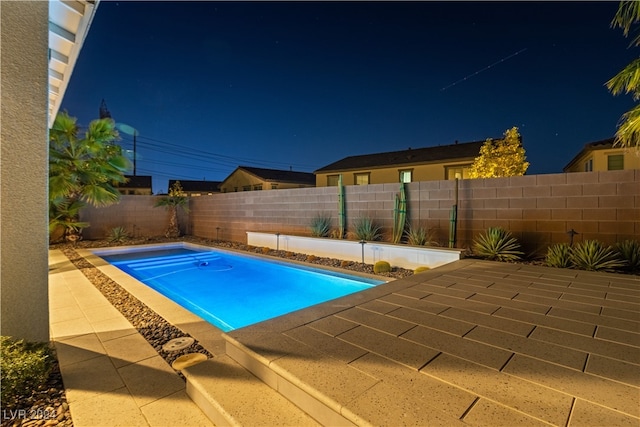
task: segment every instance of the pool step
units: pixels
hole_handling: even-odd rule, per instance
[[[185,265],[191,265],[196,266],[202,262],[208,262],[222,260],[222,256],[215,254],[203,254],[201,255],[184,255],[165,257],[161,259],[150,259],[122,262],[117,262],[116,265],[120,264],[124,264],[131,268],[139,270]]]
[[[288,400],[241,366],[228,356],[224,354],[185,369],[183,373],[187,380],[186,390],[188,395],[216,426],[319,426],[320,424]]]
[[[226,354],[261,380],[272,389],[291,402],[322,425],[327,426],[372,426],[369,422],[363,419],[313,387],[305,383],[294,375],[272,363],[262,356],[256,353],[228,335],[224,334]]]

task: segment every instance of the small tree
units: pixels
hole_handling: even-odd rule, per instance
[[[90,224],[78,221],[80,210],[88,204],[98,207],[117,203],[121,197],[116,184],[126,182],[125,172],[130,168],[130,162],[122,153],[122,148],[114,143],[118,137],[114,121],[110,119],[98,119],[91,122],[84,135],[79,136],[79,128],[76,123],[77,119],[65,112],[58,114],[50,132],[49,157],[49,228],[51,234],[61,227],[64,231],[64,238],[69,241],[81,240],[81,230]]]
[[[530,163],[526,162],[525,151],[521,142],[521,137],[516,126],[504,131],[504,138],[499,140],[488,139],[480,149],[480,156],[475,159],[471,167],[469,174],[469,178],[487,178],[517,176],[524,175]]]
[[[168,210],[170,215],[168,228],[164,236],[171,238],[179,237],[180,233],[178,221],[178,208],[181,208],[185,212],[189,212],[188,203],[188,198],[184,195],[183,190],[179,181],[176,181],[169,190],[168,196],[163,197],[156,202],[155,207],[164,207]]]

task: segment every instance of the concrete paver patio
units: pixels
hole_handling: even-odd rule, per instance
[[[464,260],[268,321],[224,334],[107,264],[99,268],[167,320],[191,335],[216,357],[186,370],[187,386],[120,315],[60,252],[50,251],[51,335],[56,342],[74,425],[212,425],[187,394],[189,385],[215,387],[217,374],[231,396],[230,387],[260,387],[238,372],[234,360],[324,425],[514,425],[601,426],[640,425],[640,277],[473,260]],[[311,424],[315,421],[297,416],[282,420],[282,425]],[[285,403],[270,406],[273,411],[291,411]],[[255,425],[249,415],[241,424]]]

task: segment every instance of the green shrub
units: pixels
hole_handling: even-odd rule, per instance
[[[636,240],[626,240],[622,242],[618,242],[613,248],[618,258],[624,262],[624,269],[633,272],[640,271],[640,242]]]
[[[417,274],[430,270],[430,268],[426,266],[419,266],[421,267],[417,267],[414,271],[414,274]]]
[[[128,234],[127,230],[123,227],[119,226],[121,227],[114,227],[110,232],[108,237],[108,241],[111,243],[121,243],[125,241],[129,237]]]
[[[311,231],[311,235],[314,237],[325,237],[329,236],[331,229],[331,217],[327,214],[317,214],[311,221],[310,227]]]
[[[547,266],[559,268],[568,268],[572,266],[571,257],[571,247],[567,244],[563,243],[554,245],[548,248],[548,251],[545,260]]]
[[[438,245],[434,238],[434,231],[421,226],[416,227],[410,226],[405,233],[408,245],[424,246],[428,245],[433,246]]]
[[[381,239],[380,229],[382,228],[374,224],[373,220],[367,217],[361,217],[354,220],[353,225],[354,229],[353,233],[357,240],[373,241]]]
[[[515,261],[520,259],[523,252],[519,251],[520,245],[515,238],[512,237],[510,232],[506,231],[500,227],[494,227],[489,229],[483,234],[478,236],[474,243],[473,249],[475,254],[480,257],[485,259],[503,261]]]
[[[391,266],[389,262],[385,261],[379,261],[374,264],[373,269],[375,274],[386,273],[391,272]]]
[[[571,254],[571,262],[574,267],[585,270],[594,271],[604,270],[608,271],[624,266],[624,262],[616,257],[618,256],[610,246],[603,246],[599,241],[593,240],[586,240],[572,247]]]
[[[3,335],[0,339],[0,369],[2,373],[1,390],[1,403],[3,408],[10,408],[17,397],[30,395],[32,391],[36,390],[45,385],[52,368],[53,356],[47,343],[30,343],[23,340],[17,341]]]

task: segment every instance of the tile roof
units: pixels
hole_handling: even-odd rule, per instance
[[[219,192],[219,186],[221,181],[192,180],[169,180],[169,189],[173,186],[176,181],[179,181],[182,188],[184,192],[191,191],[215,192]]]
[[[404,150],[347,157],[316,170],[314,173],[357,169],[387,167],[391,166],[429,163],[460,160],[472,160],[479,155],[480,149],[486,140],[472,142],[460,143],[448,145]]]
[[[126,175],[124,176],[129,180],[125,183],[119,185],[118,188],[152,188],[152,176]]]
[[[235,170],[243,170],[265,181],[272,182],[281,182],[302,184],[315,186],[315,175],[312,173],[287,170],[281,170],[261,168],[245,166],[240,166]]]
[[[612,148],[615,140],[615,137],[605,139],[585,144],[581,150],[563,169],[565,172],[582,157],[582,156],[591,151]]]

